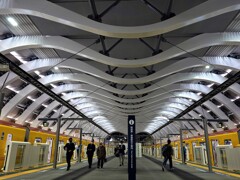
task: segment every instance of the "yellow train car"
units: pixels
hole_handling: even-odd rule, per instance
[[[24,141],[25,137],[26,130],[25,127],[21,126],[22,125],[12,124],[7,122],[1,121],[0,124],[0,136],[1,134],[0,143],[0,170],[3,168],[5,156],[5,151],[7,141]],[[48,143],[48,145],[51,141],[51,148],[50,163],[53,162],[54,157],[55,145],[55,140],[56,136],[55,133],[37,129],[31,128],[30,127],[30,131],[29,135],[28,140],[32,145],[36,142],[43,143]],[[62,144],[66,144],[69,138],[69,136],[64,135],[60,135],[59,140]],[[77,145],[79,145],[80,141],[80,139],[76,137],[71,137],[73,138],[73,142]],[[87,146],[90,142],[90,141],[83,139],[81,144]],[[82,149],[82,153],[81,155],[84,159],[85,155],[84,149]],[[98,144],[97,142],[96,145]]]
[[[233,130],[229,130],[217,133],[210,134],[209,136],[210,148],[210,152],[211,156],[212,164],[214,164],[214,155],[213,157],[214,146],[219,145],[225,145],[230,144],[234,147],[237,147],[239,144],[239,129],[235,129]],[[189,150],[189,161],[194,161],[194,156],[193,147],[195,146],[199,146],[205,143],[205,137],[203,136],[199,136],[197,137],[187,138],[183,140],[188,148]],[[177,145],[178,149],[178,157],[180,160],[180,142],[179,140],[177,141],[172,142],[172,144],[175,148]]]
[[[232,130],[228,130],[220,132],[209,134],[210,150],[211,159],[212,163],[214,166],[218,166],[217,156],[216,151],[217,146],[220,145],[232,145],[230,146],[234,148],[236,147],[240,147],[240,129],[234,129]],[[205,137],[203,136],[196,136],[198,137],[184,138],[183,139],[184,143],[188,150],[187,156],[187,160],[193,162],[194,162],[194,147],[196,146],[200,146],[205,145]],[[180,140],[175,140],[177,141],[172,141],[172,145],[174,148],[174,158],[179,159],[181,159],[181,153]],[[146,154],[151,156],[153,155],[152,150],[152,148],[156,149],[160,149],[160,144],[158,143],[154,145],[147,145],[143,146],[144,152],[142,152]],[[160,156],[160,151],[156,151],[159,152],[157,155],[158,157]]]

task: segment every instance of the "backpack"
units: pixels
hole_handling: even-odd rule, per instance
[[[120,156],[118,148],[115,153],[115,156],[118,157]]]
[[[165,156],[167,155],[167,151],[168,145],[166,144],[162,147],[161,151],[162,149],[162,155]]]

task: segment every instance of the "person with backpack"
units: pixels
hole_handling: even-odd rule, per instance
[[[73,155],[73,151],[75,150],[75,146],[73,142],[72,143],[72,138],[69,138],[69,142],[64,146],[64,150],[66,150],[66,160],[68,165],[67,166],[67,171],[70,169],[71,165],[71,159]]]
[[[172,157],[173,153],[173,149],[171,144],[171,140],[169,139],[168,138],[167,144],[165,144],[162,148],[162,154],[164,157],[162,168],[162,171],[164,171],[166,166],[167,161],[169,160],[170,168],[170,170],[173,170]]]

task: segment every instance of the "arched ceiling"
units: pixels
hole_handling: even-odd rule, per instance
[[[89,122],[69,121],[63,121],[61,127],[61,133],[76,135],[76,131],[69,130],[68,128],[81,127],[87,132],[92,132],[99,136],[106,137],[107,133],[119,132],[127,134],[127,115],[136,115],[137,125],[135,131],[150,134],[176,116],[239,71],[240,67],[240,37],[239,14],[240,4],[239,0],[185,0],[181,1],[173,0],[97,0],[77,0],[73,1],[61,0],[1,0],[0,5],[0,52],[13,62],[86,116],[102,127],[106,133]],[[1,115],[1,120],[14,122],[23,125],[27,123],[34,127],[52,131],[56,131],[57,124],[52,122],[49,127],[43,127],[38,118],[47,117],[56,118],[61,117],[66,118],[70,117],[77,118],[79,115],[27,82],[12,72],[7,73],[1,72],[0,81],[0,86],[5,95],[4,104]],[[228,119],[223,128],[218,128],[215,122],[208,123],[208,133],[230,129],[234,129],[240,124],[240,87],[239,81],[193,110],[185,114],[183,118],[193,118]],[[184,121],[183,126],[192,130],[187,136],[195,136],[203,133],[202,122]],[[180,123],[174,122],[152,135],[155,138],[179,131]]]

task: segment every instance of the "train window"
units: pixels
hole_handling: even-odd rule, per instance
[[[232,143],[231,139],[225,139],[224,141],[224,145],[232,145]]]
[[[41,143],[42,142],[42,138],[37,137],[37,139],[36,137],[34,143]]]
[[[5,133],[3,131],[1,134],[1,140],[4,140],[4,137]]]

